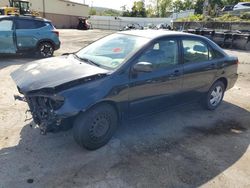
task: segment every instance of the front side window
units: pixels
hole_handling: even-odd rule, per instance
[[[1,20],[0,23],[0,31],[11,31],[13,26],[13,21],[11,20]]]
[[[139,57],[138,62],[147,62],[152,63],[153,67],[154,71],[155,70],[167,67],[178,64],[178,44],[177,40],[167,39],[163,40],[161,40],[156,42],[153,44]]]
[[[183,40],[182,43],[183,43],[184,57],[184,63],[193,63],[206,61],[210,60],[208,59],[213,57],[209,57],[209,51],[207,45],[201,41],[197,40]]]
[[[111,69],[115,69],[121,65],[127,57],[131,56],[130,55],[138,50],[149,41],[149,39],[142,37],[124,34],[112,34],[97,41],[84,48],[75,54],[77,57],[83,60],[89,60],[95,63],[95,64],[104,68]]]

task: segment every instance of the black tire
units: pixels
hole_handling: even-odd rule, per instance
[[[112,137],[117,127],[118,121],[117,113],[115,109],[109,104],[100,104],[83,113],[80,113],[77,117],[74,123],[73,132],[74,138],[77,143],[81,146],[84,147],[89,150],[94,150],[99,148],[105,145]]]
[[[74,117],[69,117],[71,118],[63,119],[60,126],[58,127],[60,127],[60,131],[67,131],[73,128]]]
[[[225,86],[223,82],[221,81],[216,81],[211,87],[207,93],[205,95],[203,100],[204,104],[204,107],[209,110],[215,110],[221,103],[223,99],[225,90]]]
[[[54,52],[54,46],[49,42],[43,42],[39,44],[37,49],[37,53],[40,58],[48,58],[53,56]]]

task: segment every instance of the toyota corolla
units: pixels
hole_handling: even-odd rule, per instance
[[[22,99],[28,103],[34,122],[39,125],[42,134],[63,127],[63,122],[67,120],[73,127],[73,132],[76,142],[87,149],[96,149],[106,144],[112,137],[119,123],[123,120],[165,110],[170,107],[194,99],[201,99],[202,104],[209,110],[215,110],[221,103],[225,91],[233,87],[237,79],[238,58],[227,55],[218,45],[208,39],[201,36],[178,32],[157,30],[153,31],[145,30],[119,32],[105,37],[74,53],[32,62],[23,66],[11,74],[18,87],[19,92],[23,95]]]

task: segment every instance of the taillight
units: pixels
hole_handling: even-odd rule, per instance
[[[59,37],[59,31],[51,31],[54,33]]]

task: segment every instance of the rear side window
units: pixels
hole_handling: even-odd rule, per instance
[[[43,22],[41,21],[35,21],[36,28],[41,28],[45,26],[47,25]]]
[[[201,41],[195,40],[183,40],[182,43],[183,43],[184,57],[184,63],[191,63],[207,61],[212,57],[209,57],[209,51],[207,45]]]
[[[0,31],[11,31],[13,26],[13,21],[11,20],[0,20]]]
[[[45,26],[47,25],[43,22],[41,21],[31,20],[23,19],[20,19],[16,20],[16,29],[37,29]]]

